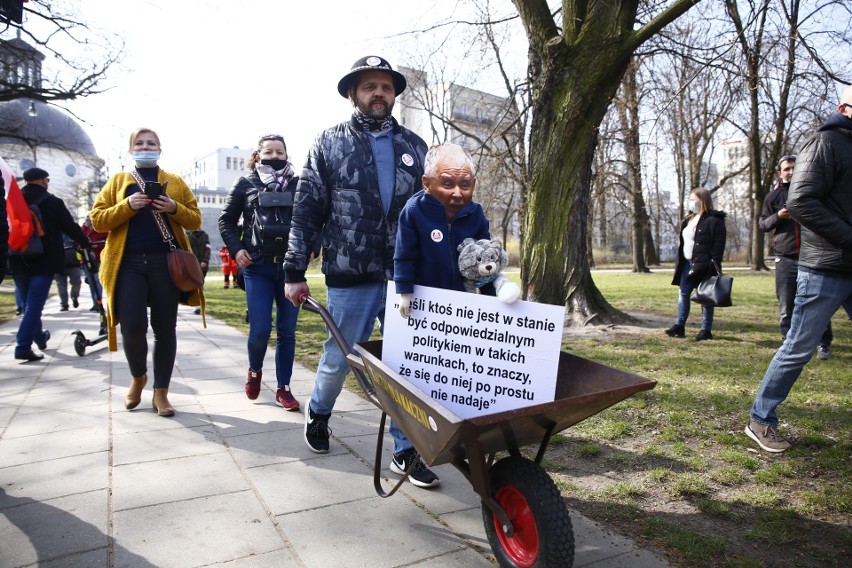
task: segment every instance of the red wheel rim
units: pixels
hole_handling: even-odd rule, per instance
[[[498,538],[503,549],[512,561],[519,566],[526,568],[533,566],[537,560],[539,553],[539,538],[534,516],[523,494],[510,485],[501,488],[496,492],[495,499],[506,512],[512,524],[515,533],[511,538],[506,536],[496,514],[492,516]]]

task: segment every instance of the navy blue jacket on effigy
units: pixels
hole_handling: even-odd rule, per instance
[[[480,205],[473,202],[459,211],[453,221],[447,221],[445,208],[436,198],[421,190],[410,199],[400,214],[394,258],[394,279],[397,294],[411,293],[414,285],[464,291],[463,282],[458,265],[459,252],[458,247],[465,238],[490,239],[489,224]]]

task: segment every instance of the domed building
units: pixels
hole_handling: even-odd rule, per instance
[[[49,191],[63,199],[67,207],[77,219],[82,220],[87,214],[93,201],[103,182],[101,173],[105,162],[97,154],[91,139],[85,131],[72,117],[56,107],[27,98],[18,98],[0,103],[0,154],[17,177],[21,177],[24,170],[36,166],[50,172]],[[0,80],[4,86],[17,84],[37,89],[41,86],[41,63],[45,56],[19,38],[0,40]]]

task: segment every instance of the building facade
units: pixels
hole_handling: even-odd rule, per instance
[[[202,213],[202,228],[209,236],[212,250],[211,265],[221,264],[218,254],[223,245],[218,226],[218,219],[229,191],[239,177],[248,173],[247,166],[252,150],[236,147],[230,148],[220,148],[199,156],[179,166],[177,172],[193,190]]]

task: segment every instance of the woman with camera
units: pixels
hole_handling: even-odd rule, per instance
[[[243,274],[248,312],[249,331],[247,346],[249,365],[245,387],[246,396],[253,401],[258,398],[261,388],[263,363],[272,329],[272,306],[275,302],[276,347],[275,354],[277,387],[275,403],[290,411],[296,411],[301,407],[289,388],[295,353],[295,335],[299,310],[284,295],[283,257],[286,252],[296,182],[293,167],[289,161],[284,140],[280,135],[268,135],[260,138],[248,162],[248,174],[237,179],[229,193],[219,219],[220,235]],[[242,231],[238,226],[242,218]]]
[[[178,304],[202,305],[203,296],[200,289],[187,293],[180,292],[171,279],[168,266],[169,243],[164,238],[157,217],[164,221],[162,227],[181,249],[190,250],[185,230],[195,230],[201,226],[201,214],[192,191],[178,175],[163,171],[157,165],[161,151],[160,140],[155,131],[139,127],[130,136],[129,151],[134,163],[132,171],[114,174],[97,196],[90,215],[93,229],[109,233],[101,257],[99,275],[108,303],[108,342],[110,351],[117,351],[116,325],[120,324],[123,348],[133,378],[124,403],[128,410],[138,407],[147,380],[148,326],[148,310],[150,306],[150,324],[154,334],[153,359],[153,406],[160,416],[174,416],[174,409],[167,397],[176,354],[176,328]]]

